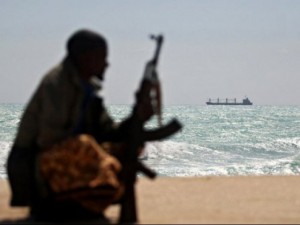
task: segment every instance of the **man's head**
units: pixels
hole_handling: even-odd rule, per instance
[[[99,79],[103,80],[104,76],[104,71],[108,64],[106,60],[108,52],[107,44],[105,39],[99,34],[95,32],[88,30],[79,30],[72,35],[69,39],[67,43],[67,48],[68,56],[75,64],[79,70],[81,76],[85,79],[89,79],[93,76],[97,76]]]

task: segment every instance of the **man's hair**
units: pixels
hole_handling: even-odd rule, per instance
[[[72,58],[73,59],[77,59],[78,56],[90,50],[95,49],[102,49],[107,52],[107,44],[105,38],[99,34],[90,30],[84,29],[77,31],[68,39],[66,47],[67,49],[68,56]]]

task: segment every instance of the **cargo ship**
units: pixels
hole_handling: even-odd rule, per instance
[[[236,98],[232,99],[227,99],[229,98],[223,99],[218,99],[220,98],[214,99],[210,99],[209,97],[209,100],[205,103],[208,105],[253,105],[253,104],[247,97],[245,98],[244,98],[242,102],[238,102],[237,103]]]

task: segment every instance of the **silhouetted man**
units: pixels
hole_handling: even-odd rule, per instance
[[[88,146],[92,146],[104,142],[123,142],[128,132],[128,125],[131,120],[147,121],[153,115],[153,111],[148,90],[141,90],[137,96],[137,101],[130,116],[122,124],[116,125],[107,112],[102,100],[97,94],[101,87],[101,83],[104,79],[104,73],[109,64],[107,61],[108,51],[106,40],[98,33],[87,30],[81,30],[74,33],[67,42],[67,55],[60,64],[49,71],[43,78],[26,107],[21,119],[17,134],[7,163],[8,175],[12,192],[11,206],[31,206],[31,215],[41,219],[79,217],[99,217],[103,211],[95,213],[84,207],[87,202],[69,200],[58,203],[53,197],[53,186],[59,185],[55,182],[49,184],[47,179],[41,177],[40,164],[40,158],[43,153],[70,138],[77,137],[82,134],[90,134],[84,138],[75,140],[88,143]],[[116,192],[120,193],[118,174],[120,167],[118,160],[107,152],[100,154],[99,161],[110,158],[107,168],[111,172],[116,186]],[[49,158],[45,157],[43,162],[48,163],[45,172],[50,167]],[[91,163],[87,159],[84,165]],[[92,184],[96,185],[99,180]],[[55,165],[54,170],[59,166]]]

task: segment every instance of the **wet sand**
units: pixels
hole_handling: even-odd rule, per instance
[[[237,177],[210,177],[188,178],[158,178],[153,181],[142,178],[137,182],[137,198],[139,222],[149,224],[158,223],[162,224],[203,223],[207,224],[212,223],[226,223],[261,224],[265,223],[288,224],[300,224],[300,176],[262,176],[246,177]],[[27,208],[12,208],[8,205],[10,194],[6,180],[0,180],[0,220],[7,219],[18,219],[26,217],[28,210]],[[118,217],[119,205],[110,207],[105,213],[112,221],[116,221]]]

